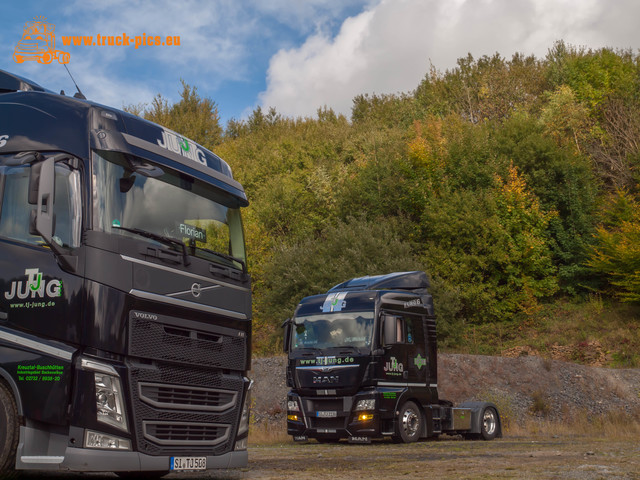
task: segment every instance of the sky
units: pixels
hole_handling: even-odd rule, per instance
[[[27,0],[20,2],[4,2],[0,22],[0,68],[26,77],[53,91],[74,94],[75,86],[62,63],[40,64],[34,61],[15,62],[14,55],[26,22],[44,19],[55,26],[56,49],[70,54],[68,69],[87,99],[118,108],[131,105],[149,106],[157,94],[171,103],[178,101],[183,82],[196,87],[200,96],[215,101],[223,127],[229,119],[245,120],[258,105],[264,110],[274,107],[280,114],[291,117],[315,117],[319,108],[330,108],[349,117],[354,97],[361,94],[391,94],[412,92],[432,67],[441,72],[455,68],[457,59],[472,53],[474,58],[497,53],[508,59],[516,53],[543,58],[558,39],[576,47],[632,49],[636,53],[640,47],[640,0],[197,0],[175,1],[113,0],[83,0],[62,2]],[[135,37],[148,38],[179,37],[179,45],[135,45]],[[100,35],[106,45],[63,45],[63,37],[91,37],[95,43]],[[107,45],[127,38],[130,45]]]

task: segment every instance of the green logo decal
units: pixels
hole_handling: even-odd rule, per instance
[[[178,141],[178,142],[183,151],[188,152],[189,152],[190,147],[188,142],[186,139],[182,138]]]
[[[43,365],[25,365],[19,364],[16,371],[18,379],[18,381],[23,381],[30,382],[28,381],[44,382],[49,381],[56,382],[60,381],[64,372],[64,366],[55,364]]]
[[[420,371],[423,366],[426,366],[427,361],[425,360],[427,359],[422,358],[420,354],[418,354],[418,356],[414,358],[414,364]]]

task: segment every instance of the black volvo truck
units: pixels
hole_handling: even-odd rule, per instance
[[[108,471],[136,477],[143,471],[156,476],[172,471],[235,467],[247,465],[248,409],[251,325],[251,299],[240,210],[249,202],[225,161],[203,147],[163,127],[118,110],[46,90],[31,81],[0,70],[0,476],[11,470]]]
[[[285,321],[285,349],[288,353],[287,384],[291,387],[287,404],[287,431],[297,442],[313,438],[321,442],[347,439],[353,443],[370,443],[372,439],[389,437],[398,442],[413,442],[419,439],[444,434],[461,434],[468,438],[492,439],[501,436],[501,423],[496,405],[486,402],[467,402],[455,408],[451,402],[439,398],[437,380],[437,348],[435,315],[427,275],[423,272],[399,272],[386,275],[356,278],[335,286],[325,294],[303,298],[297,308],[293,318]]]

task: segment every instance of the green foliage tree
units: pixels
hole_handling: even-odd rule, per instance
[[[169,128],[193,140],[207,148],[212,149],[221,143],[223,131],[220,122],[217,104],[208,98],[201,98],[197,92],[197,88],[189,86],[185,81],[181,79],[182,89],[179,102],[169,106],[168,101],[160,95],[155,96],[150,107],[142,109],[138,106],[138,111],[144,118]]]
[[[607,282],[613,294],[623,301],[640,303],[640,202],[637,198],[625,191],[620,190],[609,202],[604,213],[603,222],[597,229],[596,240],[587,263],[590,268],[597,274],[602,275]]]

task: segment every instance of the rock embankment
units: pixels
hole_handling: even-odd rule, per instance
[[[630,414],[640,412],[640,369],[615,369],[587,366],[528,355],[515,358],[454,354],[439,354],[438,376],[440,396],[457,404],[467,400],[489,400],[497,404],[503,415],[507,414],[517,421],[532,415],[546,417],[553,420],[561,420],[571,415],[598,415],[621,412]],[[286,358],[282,356],[254,358],[250,375],[254,382],[252,397],[253,408],[252,413],[253,421],[258,424],[266,422],[285,422],[287,385],[285,374]]]

